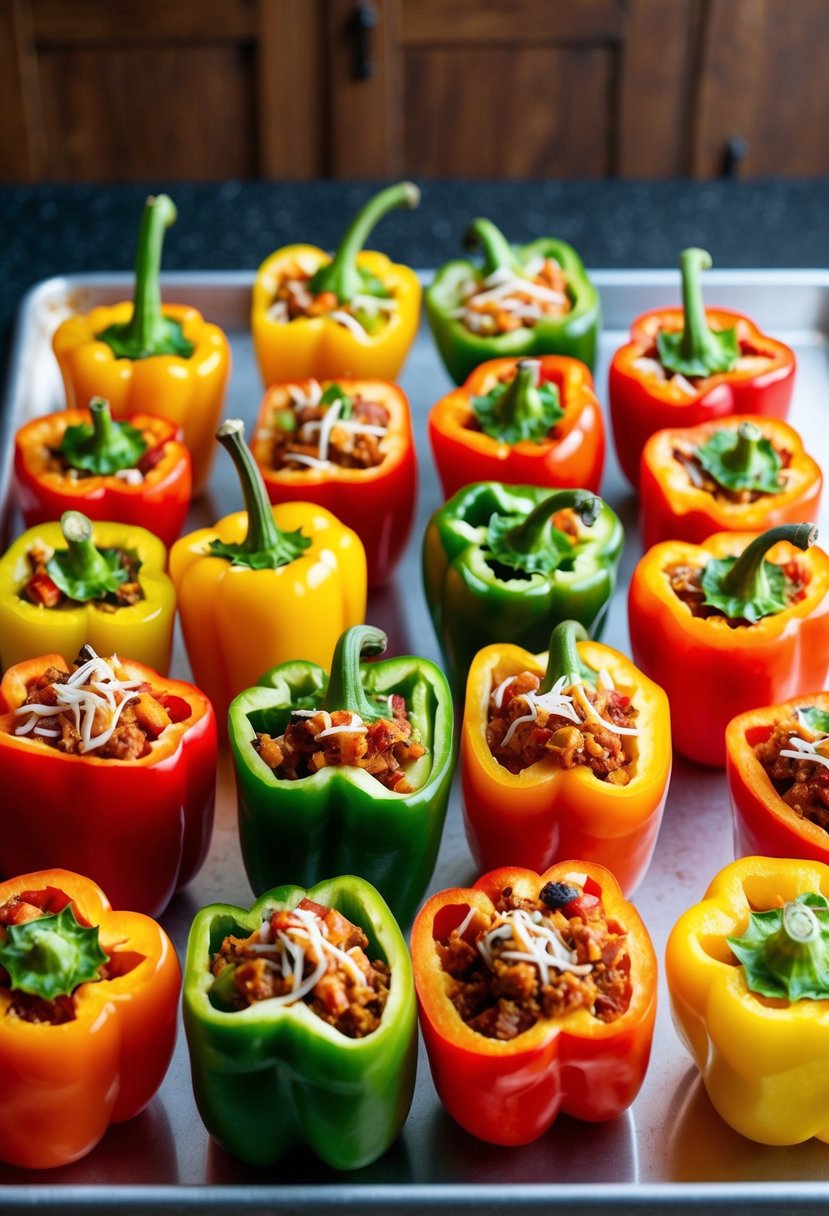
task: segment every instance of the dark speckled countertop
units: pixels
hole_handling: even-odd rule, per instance
[[[488,215],[516,242],[553,234],[574,244],[589,267],[667,267],[675,264],[678,250],[690,244],[704,245],[719,267],[820,267],[829,265],[829,179],[743,182],[425,182],[420,209],[387,217],[370,244],[416,267],[430,267],[457,256],[466,222],[478,214]],[[54,274],[130,268],[141,204],[147,192],[166,188],[177,203],[180,219],[167,238],[164,263],[167,270],[255,268],[273,249],[300,239],[329,248],[336,244],[347,219],[372,190],[374,184],[335,182],[291,183],[232,182],[220,184],[83,185],[0,188],[0,360],[7,351],[10,327],[20,297],[33,284]]]

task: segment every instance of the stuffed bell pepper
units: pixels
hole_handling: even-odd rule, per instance
[[[593,369],[601,324],[600,299],[577,252],[566,242],[545,236],[521,247],[511,246],[497,227],[487,219],[475,219],[467,233],[467,246],[483,248],[483,263],[479,266],[468,260],[454,260],[441,268],[425,294],[426,310],[433,336],[450,376],[460,385],[482,362],[504,357],[521,357],[558,354],[576,358]]]
[[[233,418],[222,425],[217,436],[233,460],[240,479],[246,510],[223,518],[212,528],[202,528],[179,539],[170,552],[170,573],[175,584],[187,653],[196,681],[212,701],[223,730],[230,700],[255,681],[267,666],[299,658],[328,666],[341,630],[364,619],[366,595],[366,559],[360,539],[324,508],[300,501],[270,507],[262,477],[245,442],[243,422]]]
[[[329,879],[306,891],[292,884],[267,892],[249,911],[227,905],[210,905],[196,916],[189,939],[184,986],[184,1017],[197,1105],[207,1129],[228,1152],[256,1166],[275,1165],[305,1144],[336,1170],[353,1170],[373,1162],[394,1142],[406,1118],[413,1095],[417,1052],[416,1011],[410,961],[401,932],[384,901],[366,881],[350,876]]]
[[[3,668],[54,650],[71,660],[87,642],[102,654],[129,654],[148,666],[165,673],[170,662],[176,600],[173,584],[164,571],[167,555],[162,541],[141,527],[109,522],[90,522],[82,513],[72,510],[65,512],[60,523],[47,523],[28,530],[12,544],[0,561],[0,662]]]
[[[601,410],[593,390],[592,376],[584,364],[562,356],[546,356],[539,359],[498,359],[485,363],[472,372],[466,382],[437,403],[429,414],[429,437],[445,498],[451,497],[462,487],[481,480],[559,488],[582,486],[597,493],[602,478],[605,442]]]
[[[139,232],[136,258],[134,301],[95,307],[90,313],[69,318],[57,328],[52,344],[62,375],[69,409],[83,408],[96,395],[109,400],[114,418],[122,421],[136,414],[161,414],[180,427],[192,458],[193,493],[200,494],[208,478],[214,454],[213,437],[220,418],[230,369],[230,345],[221,328],[205,322],[201,314],[192,306],[161,303],[159,276],[165,230],[176,221],[176,208],[167,195],[147,199]]]
[[[648,933],[634,907],[625,901],[613,876],[599,865],[568,860],[539,875],[527,869],[503,867],[486,874],[470,889],[450,889],[435,895],[423,906],[413,927],[411,947],[421,1026],[436,1089],[449,1114],[471,1134],[496,1145],[526,1145],[547,1131],[560,1112],[591,1122],[613,1119],[630,1106],[642,1085],[648,1064],[656,1010],[656,960]]]
[[[644,549],[662,541],[680,540],[699,545],[717,531],[759,531],[778,524],[817,519],[823,478],[819,466],[805,451],[799,435],[788,424],[777,419],[737,415],[692,427],[663,430],[652,435],[643,449],[639,490]]]
[[[93,1149],[111,1125],[131,1119],[144,1108],[161,1085],[174,1049],[181,972],[173,946],[162,927],[146,916],[130,911],[113,911],[103,891],[91,880],[59,868],[26,874],[0,884],[0,1130],[0,1161],[37,1170],[70,1164]]]
[[[623,891],[630,893],[643,878],[652,857],[666,799],[671,769],[670,716],[666,695],[617,650],[588,640],[576,621],[564,621],[553,629],[548,653],[535,655],[510,644],[487,646],[475,657],[469,674],[461,738],[461,769],[466,836],[480,871],[505,863],[541,870],[562,859],[577,856],[610,868]]]
[[[28,528],[56,520],[67,510],[80,509],[91,519],[143,526],[169,547],[180,534],[190,504],[191,490],[191,459],[178,427],[162,417],[134,414],[129,422],[113,422],[108,401],[94,396],[86,410],[66,410],[41,417],[20,427],[15,438],[14,466],[16,503]]]
[[[535,653],[546,647],[553,624],[570,617],[599,633],[613,589],[624,538],[621,522],[607,503],[582,490],[568,490],[551,493],[534,486],[510,487],[495,483],[479,483],[461,490],[433,515],[424,537],[423,570],[426,599],[452,685],[462,691],[471,660],[482,647],[495,642],[513,643]]]
[[[18,664],[6,672],[0,684],[0,784],[5,805],[17,811],[7,816],[0,837],[0,874],[15,874],[56,864],[87,875],[107,890],[114,905],[155,915],[163,911],[174,893],[189,882],[205,860],[212,830],[217,746],[215,717],[206,696],[190,684],[165,678],[142,664],[117,654],[105,659],[86,645],[73,663],[54,653]]]
[[[829,665],[829,557],[814,545],[818,530],[804,523],[777,526],[753,538],[751,533],[717,533],[700,546],[671,541],[654,546],[638,563],[631,581],[629,595],[629,627],[634,662],[665,689],[670,702],[674,748],[697,763],[722,767],[725,763],[725,729],[731,718],[752,708],[774,703],[823,687]]]
[[[418,206],[421,193],[413,183],[402,182],[380,191],[363,206],[351,223],[333,258],[315,246],[296,244],[279,249],[259,267],[253,289],[251,325],[256,356],[266,386],[281,382],[343,377],[394,380],[399,373],[418,330],[421,292],[418,276],[407,266],[393,263],[382,253],[362,250],[366,240],[378,221],[395,208]]]
[[[680,254],[683,306],[654,310],[639,317],[632,323],[630,341],[615,353],[609,370],[609,397],[616,452],[624,474],[634,487],[638,482],[642,449],[652,433],[665,428],[691,427],[734,414],[758,414],[769,417],[786,418],[793,387],[797,359],[789,347],[765,334],[746,316],[731,310],[704,308],[700,283],[701,272],[711,267],[711,256],[703,249],[689,248]]]
[[[734,1129],[747,1138],[768,1145],[795,1145],[813,1137],[829,1142],[829,1118],[823,1098],[829,1088],[829,867],[818,862],[751,856],[728,865],[711,882],[703,900],[681,916],[668,938],[665,965],[674,1023],[680,1039],[701,1072],[706,1091],[718,1114]]]
[[[422,658],[400,657],[367,664],[360,663],[361,655],[376,655],[386,648],[386,634],[369,626],[356,626],[341,634],[328,676],[315,663],[291,662],[274,668],[230,705],[229,734],[235,769],[242,854],[250,884],[257,894],[294,876],[306,886],[331,873],[356,873],[376,886],[401,924],[409,924],[431,877],[440,841],[454,765],[452,702],[444,675],[435,665]]]
[[[408,400],[395,384],[378,380],[311,381],[271,386],[264,399],[251,446],[272,504],[298,500],[311,501],[330,510],[359,536],[366,550],[369,587],[379,585],[387,579],[406,547],[415,508],[417,465]]]

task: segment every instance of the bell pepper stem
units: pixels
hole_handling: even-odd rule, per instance
[[[356,264],[357,255],[362,250],[369,235],[378,222],[392,210],[403,207],[412,208],[419,206],[420,191],[414,183],[406,181],[388,187],[372,197],[358,212],[349,226],[331,262],[319,268],[310,281],[309,288],[315,295],[327,291],[333,292],[341,303],[348,303],[362,288],[362,280]]]
[[[177,214],[175,205],[169,196],[163,194],[147,198],[140,225],[135,267],[134,307],[132,317],[125,327],[124,339],[138,351],[150,351],[165,341],[166,333],[161,306],[160,271],[165,231],[175,223]]]
[[[586,640],[588,635],[583,626],[574,620],[568,620],[559,623],[553,630],[550,638],[547,667],[538,691],[542,694],[551,691],[558,680],[564,677],[575,682],[581,679],[582,664],[578,654],[577,642]]]
[[[244,423],[239,419],[227,419],[219,428],[216,437],[229,454],[236,468],[242,489],[247,517],[248,528],[246,536],[240,547],[244,552],[255,553],[279,547],[281,534],[273,516],[263,479],[244,437]]]
[[[711,332],[708,325],[703,300],[700,278],[702,271],[712,268],[712,260],[709,253],[701,248],[692,247],[682,251],[680,257],[684,318],[684,326],[682,344],[682,356],[688,359],[704,356],[711,341]]]
[[[557,511],[572,508],[586,526],[593,526],[601,509],[601,500],[596,496],[588,492],[579,490],[563,490],[553,493],[541,501],[524,520],[508,533],[507,537],[510,547],[517,551],[526,553],[536,551],[547,546],[549,529],[552,525],[552,517]]]
[[[338,639],[332,660],[327,690],[321,708],[329,712],[347,710],[357,714],[364,720],[376,719],[381,716],[376,705],[372,705],[365,693],[360,672],[360,663],[362,655],[375,655],[383,652],[387,645],[387,635],[380,629],[367,625],[358,625],[345,630]]]
[[[817,541],[818,531],[814,525],[803,523],[779,525],[759,535],[748,545],[722,580],[722,589],[725,594],[748,601],[769,595],[769,590],[765,566],[765,555],[777,543],[785,541],[801,550],[806,550]]]
[[[760,450],[759,446],[764,438],[762,431],[754,424],[749,422],[744,422],[739,425],[736,432],[736,441],[733,447],[722,455],[722,463],[733,471],[750,475],[756,466]]]
[[[502,426],[516,425],[529,420],[542,418],[544,414],[543,404],[538,392],[540,380],[541,362],[536,359],[523,359],[518,362],[514,379],[509,383],[498,401],[497,410]]]
[[[808,972],[815,983],[827,973],[827,948],[818,918],[812,908],[801,902],[793,900],[785,904],[782,911],[782,923],[780,929],[767,940],[765,954],[765,965],[775,978],[785,983],[794,972]]]
[[[96,547],[92,539],[92,525],[89,519],[78,511],[68,511],[63,513],[60,523],[62,532],[67,544],[66,566],[72,578],[79,581],[96,582],[104,582],[110,578],[112,571],[106,560]]]
[[[483,274],[486,279],[498,270],[506,269],[514,273],[521,273],[523,268],[516,258],[512,248],[503,234],[492,221],[484,218],[477,218],[470,224],[465,236],[464,245],[470,250],[480,245],[483,252]]]

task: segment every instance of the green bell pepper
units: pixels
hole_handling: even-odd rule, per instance
[[[360,654],[379,653],[386,647],[386,634],[369,626],[355,626],[341,634],[334,653],[330,679],[321,667],[309,662],[291,662],[274,667],[232,702],[227,720],[236,778],[241,851],[250,884],[257,894],[288,879],[310,884],[332,873],[356,873],[374,883],[401,924],[409,924],[430,880],[440,842],[454,764],[452,699],[445,676],[434,664],[422,658],[402,657],[361,665]],[[349,710],[368,723],[390,715],[386,701],[391,693],[402,694],[416,736],[427,752],[406,770],[413,793],[396,793],[359,766],[328,766],[297,780],[282,779],[266,764],[253,745],[256,733],[281,736],[294,710]]]
[[[516,644],[535,654],[546,650],[552,628],[560,621],[573,618],[598,637],[613,589],[624,540],[622,524],[609,505],[583,489],[551,492],[542,487],[514,487],[495,482],[478,482],[462,489],[434,513],[424,536],[423,571],[426,598],[450,679],[457,692],[462,692],[472,658],[483,646],[499,642]],[[553,515],[570,507],[581,520],[575,540],[553,525]]]
[[[183,989],[183,1012],[197,1106],[209,1133],[234,1156],[255,1165],[274,1165],[300,1144],[308,1144],[318,1156],[336,1169],[355,1169],[373,1162],[388,1148],[403,1126],[412,1100],[416,1065],[416,1009],[410,960],[402,934],[379,893],[359,877],[347,876],[324,881],[308,891],[290,884],[266,893],[249,910],[214,903],[197,914],[189,937]],[[264,999],[241,1010],[228,1009],[217,996],[210,962],[227,934],[248,937],[276,909],[293,909],[305,898],[336,910],[363,930],[369,940],[368,958],[386,961],[391,974],[389,995],[378,1028],[363,1038],[350,1038],[322,1019],[301,999],[290,1005]]]
[[[492,221],[477,218],[466,233],[467,246],[482,245],[484,259],[481,267],[466,259],[453,260],[440,268],[424,296],[427,316],[436,343],[449,374],[460,385],[481,362],[501,357],[523,357],[550,354],[566,355],[579,359],[592,370],[595,364],[601,321],[600,299],[579,255],[569,244],[551,237],[542,237],[524,246],[511,246]],[[476,333],[465,324],[460,313],[471,292],[486,290],[493,275],[497,283],[510,275],[526,278],[526,268],[539,258],[554,258],[563,270],[571,309],[561,316],[541,316],[532,325],[524,324],[509,331],[489,335]]]

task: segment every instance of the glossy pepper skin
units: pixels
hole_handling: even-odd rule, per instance
[[[0,1077],[4,1101],[0,1107],[0,1159],[13,1165],[42,1170],[72,1163],[93,1149],[111,1125],[131,1119],[148,1104],[163,1080],[173,1053],[181,977],[174,947],[162,928],[148,917],[132,911],[113,911],[103,891],[91,880],[60,868],[28,873],[0,884],[0,906],[18,898],[51,915],[70,903],[80,923],[99,927],[99,944],[110,957],[111,977],[83,984],[74,991],[75,1019],[58,1025],[28,1022],[6,1014],[13,995],[7,986],[0,986]]]
[[[177,591],[180,616],[189,660],[198,685],[210,697],[223,729],[228,707],[235,695],[253,684],[267,666],[299,658],[328,666],[340,632],[364,618],[366,595],[366,561],[360,539],[324,508],[297,501],[270,508],[263,483],[244,441],[241,421],[228,419],[220,433],[242,477],[247,510],[224,517],[212,528],[202,528],[181,538],[170,551],[170,572]],[[302,534],[296,546],[289,543],[298,529]],[[219,552],[210,551],[212,542],[221,541]]]
[[[739,857],[757,854],[770,857],[794,858],[829,863],[829,835],[822,827],[799,815],[780,796],[754,752],[754,747],[769,737],[778,723],[794,720],[797,707],[814,706],[829,712],[829,692],[815,692],[777,705],[758,708],[739,715],[730,721],[726,730],[726,770],[733,820],[735,854]]]
[[[408,926],[429,882],[439,847],[454,765],[452,698],[443,672],[425,658],[399,657],[363,665],[359,655],[377,653],[385,647],[385,634],[366,625],[343,633],[334,656],[330,680],[321,667],[305,662],[288,662],[267,672],[256,686],[242,693],[231,705],[228,730],[235,770],[242,855],[250,884],[257,894],[293,874],[307,885],[332,872],[356,873],[376,886],[400,923]],[[405,696],[408,715],[428,753],[415,763],[411,793],[397,793],[384,787],[375,777],[355,766],[327,766],[308,777],[290,780],[278,778],[252,746],[257,731],[281,736],[293,709],[350,709],[366,721],[383,716],[377,703],[366,698],[387,697],[394,692]]]
[[[136,552],[142,563],[138,578],[146,598],[110,611],[92,601],[51,609],[23,598],[20,593],[31,574],[27,554],[36,544],[56,550],[68,549],[60,523],[52,522],[29,529],[18,538],[0,559],[0,657],[3,669],[53,650],[72,661],[86,642],[101,655],[133,654],[137,661],[164,673],[169,668],[176,603],[175,588],[165,572],[167,553],[162,541],[142,527],[110,522],[92,523],[92,542],[99,550],[119,548]]]
[[[380,218],[395,207],[417,207],[421,192],[411,183],[405,182],[385,189],[368,201],[353,220],[334,258],[318,247],[297,243],[281,248],[269,256],[258,269],[253,289],[251,327],[257,360],[265,385],[311,378],[323,379],[350,378],[396,380],[418,330],[421,293],[419,278],[409,266],[392,263],[385,254],[361,249],[364,241]],[[327,278],[318,288],[335,292],[340,303],[348,303],[361,289],[360,275],[376,281],[387,297],[393,297],[397,306],[386,325],[377,333],[358,336],[328,315],[299,317],[284,324],[268,315],[280,283],[294,274],[297,261]]]
[[[752,624],[732,628],[723,616],[696,617],[672,590],[664,570],[675,563],[701,567],[711,560],[741,554],[755,538],[752,533],[716,533],[701,546],[668,541],[651,548],[636,566],[629,589],[629,622],[632,653],[636,664],[666,690],[671,708],[674,749],[698,763],[718,767],[725,766],[725,730],[729,720],[752,707],[779,702],[822,685],[829,665],[829,557],[816,546],[801,554],[786,541],[769,551],[769,560],[780,564],[794,559],[810,573],[803,599]]]
[[[491,221],[477,218],[467,233],[467,244],[481,244],[484,254],[483,266],[479,267],[469,260],[454,260],[440,268],[424,296],[427,317],[438,349],[451,377],[460,385],[482,363],[497,359],[560,355],[575,358],[592,369],[595,364],[601,317],[599,294],[589,277],[578,253],[567,243],[551,237],[542,237],[523,246],[511,246]],[[539,257],[556,259],[565,273],[572,309],[560,317],[541,317],[533,327],[524,326],[495,336],[477,335],[466,327],[456,313],[462,304],[467,283],[481,281],[499,270],[507,270],[520,275],[528,264]]]
[[[415,1002],[410,962],[403,937],[390,911],[376,891],[359,877],[330,878],[307,891],[291,884],[266,892],[249,911],[228,905],[207,906],[195,917],[188,945],[183,997],[184,1017],[197,1105],[207,1129],[228,1152],[254,1165],[274,1165],[304,1144],[330,1165],[339,1170],[354,1170],[377,1159],[396,1138],[407,1116],[414,1088],[417,1047]],[[340,913],[363,929],[369,939],[369,959],[384,958],[391,970],[390,994],[378,1029],[361,1039],[350,1039],[316,1016],[304,1002],[276,1007],[268,999],[240,1011],[224,1011],[211,1004],[211,957],[229,932],[249,936],[272,909],[294,909],[304,897]]]
[[[642,450],[650,435],[665,428],[690,427],[735,414],[747,414],[786,419],[794,383],[796,359],[791,348],[763,333],[748,316],[726,309],[704,308],[703,315],[711,332],[719,333],[735,327],[740,352],[768,360],[765,366],[717,372],[696,378],[690,393],[674,383],[674,379],[637,366],[639,359],[656,359],[655,344],[661,333],[676,334],[682,332],[688,309],[673,307],[643,313],[632,323],[629,342],[618,350],[611,361],[609,376],[609,397],[615,447],[621,468],[631,485],[637,487]],[[700,258],[697,265],[703,269],[707,263]],[[704,251],[688,250],[687,254],[698,254]]]
[[[820,1097],[829,1086],[829,1005],[826,1000],[763,1000],[748,989],[744,967],[737,962],[725,938],[742,935],[748,925],[750,911],[772,909],[809,891],[829,897],[829,867],[816,862],[750,856],[726,866],[710,883],[703,900],[681,916],[668,938],[665,963],[673,1020],[680,1039],[699,1069],[708,1095],[720,1116],[742,1135],[766,1145],[796,1144],[814,1137],[829,1141],[829,1118]]]
[[[534,655],[513,645],[487,645],[474,659],[468,677],[461,738],[461,764],[464,822],[467,839],[479,870],[486,871],[500,862],[541,870],[560,860],[577,856],[609,868],[625,893],[630,894],[644,877],[653,854],[665,804],[671,772],[670,711],[666,694],[619,652],[599,643],[583,640],[577,643],[577,659],[595,673],[607,671],[617,690],[630,698],[638,713],[630,783],[621,787],[598,779],[585,765],[563,769],[550,756],[513,775],[494,758],[486,739],[491,693],[502,681],[528,670],[542,677],[548,668],[548,653]],[[565,655],[579,634],[570,621],[554,630],[550,647]],[[549,654],[555,677],[574,667]]]
[[[212,831],[217,750],[215,717],[208,699],[191,684],[165,678],[146,666],[118,655],[129,676],[146,682],[168,706],[173,722],[153,744],[149,755],[130,761],[100,759],[93,754],[69,755],[30,737],[13,734],[21,719],[12,712],[24,702],[29,685],[52,666],[64,671],[71,670],[61,655],[49,654],[16,665],[6,672],[0,684],[0,785],[9,806],[21,808],[21,815],[10,817],[0,838],[0,872],[14,874],[36,869],[54,861],[87,875],[107,889],[114,905],[157,916],[175,894],[193,878],[205,860]]]
[[[388,429],[380,444],[385,457],[380,464],[371,468],[340,467],[332,463],[323,468],[273,469],[269,431],[273,425],[273,416],[289,402],[288,385],[272,385],[263,400],[251,448],[263,477],[270,502],[274,505],[298,500],[314,503],[327,509],[360,537],[366,552],[368,587],[378,586],[388,579],[406,547],[414,515],[417,486],[417,464],[409,404],[405,395],[396,385],[381,380],[343,380],[322,381],[323,391],[335,382],[349,397],[358,395],[384,406],[390,416]],[[308,391],[309,381],[295,387]]]
[[[600,632],[615,580],[624,541],[623,525],[608,504],[596,499],[597,518],[580,533],[569,560],[547,572],[530,573],[501,565],[494,570],[488,539],[493,517],[527,522],[526,550],[551,551],[550,518],[557,511],[588,503],[591,496],[581,491],[555,493],[536,486],[506,486],[492,481],[466,486],[434,513],[423,539],[423,576],[427,602],[451,682],[462,690],[471,661],[481,648],[496,642],[512,643],[536,653],[546,647],[553,624],[572,617],[588,628]],[[544,531],[536,529],[529,536],[530,516],[549,502]]]
[[[90,409],[72,409],[46,415],[29,422],[19,429],[15,438],[14,467],[16,500],[27,528],[57,520],[65,510],[80,509],[92,520],[109,521],[146,528],[168,547],[179,537],[190,504],[192,483],[191,461],[179,427],[165,418],[141,414],[131,415],[130,424],[144,435],[147,447],[138,467],[148,466],[142,480],[134,484],[114,474],[73,477],[50,470],[48,451],[59,447],[67,429],[91,424]]]
[[[819,466],[804,450],[802,439],[794,429],[780,419],[757,416],[735,415],[686,428],[672,428],[656,432],[648,440],[643,450],[639,482],[641,520],[644,549],[663,541],[679,540],[699,545],[715,532],[757,532],[775,525],[817,519],[822,488],[822,475]],[[736,434],[739,428],[754,427],[779,452],[789,453],[791,458],[785,470],[785,486],[779,493],[762,495],[753,502],[739,503],[695,485],[682,464],[673,456],[677,443],[699,447],[721,432]]]
[[[613,1119],[630,1106],[643,1082],[649,1059],[656,1008],[656,960],[647,930],[633,906],[625,901],[612,874],[594,863],[567,860],[539,875],[527,869],[502,867],[482,876],[471,889],[450,889],[432,896],[420,911],[413,927],[411,946],[421,1026],[436,1089],[449,1114],[472,1135],[496,1145],[518,1145],[531,1142],[548,1130],[560,1112],[590,1122]],[[542,1019],[512,1041],[496,1041],[478,1033],[465,1024],[447,996],[447,982],[434,943],[446,939],[472,906],[490,915],[503,889],[508,886],[527,898],[536,898],[546,882],[563,882],[576,880],[588,894],[600,896],[608,916],[627,930],[626,946],[631,960],[631,998],[629,1008],[615,1022],[603,1023],[583,1008],[558,1019]]]
[[[59,326],[53,338],[53,348],[63,379],[69,409],[85,408],[91,397],[101,396],[110,402],[114,419],[123,420],[135,414],[162,414],[181,428],[192,459],[193,494],[200,494],[207,481],[214,454],[213,436],[220,418],[231,365],[229,340],[220,328],[207,322],[193,306],[160,303],[159,273],[164,232],[176,219],[175,207],[165,194],[148,200],[140,228],[136,264],[135,301],[95,307],[87,314],[73,316]],[[167,342],[163,325],[172,321],[179,325],[186,347]],[[116,329],[122,332],[122,343],[115,350],[102,336]],[[189,354],[175,353],[190,347]]]
[[[601,411],[593,389],[593,379],[585,364],[558,354],[539,358],[541,384],[549,382],[557,386],[564,415],[554,426],[549,436],[540,442],[522,440],[514,444],[503,443],[478,429],[470,400],[490,392],[498,383],[516,378],[521,360],[517,358],[496,358],[477,367],[460,388],[456,388],[434,406],[429,415],[429,437],[445,499],[472,482],[488,480],[517,485],[537,485],[549,488],[570,488],[578,486],[597,492],[603,471],[605,442]]]

